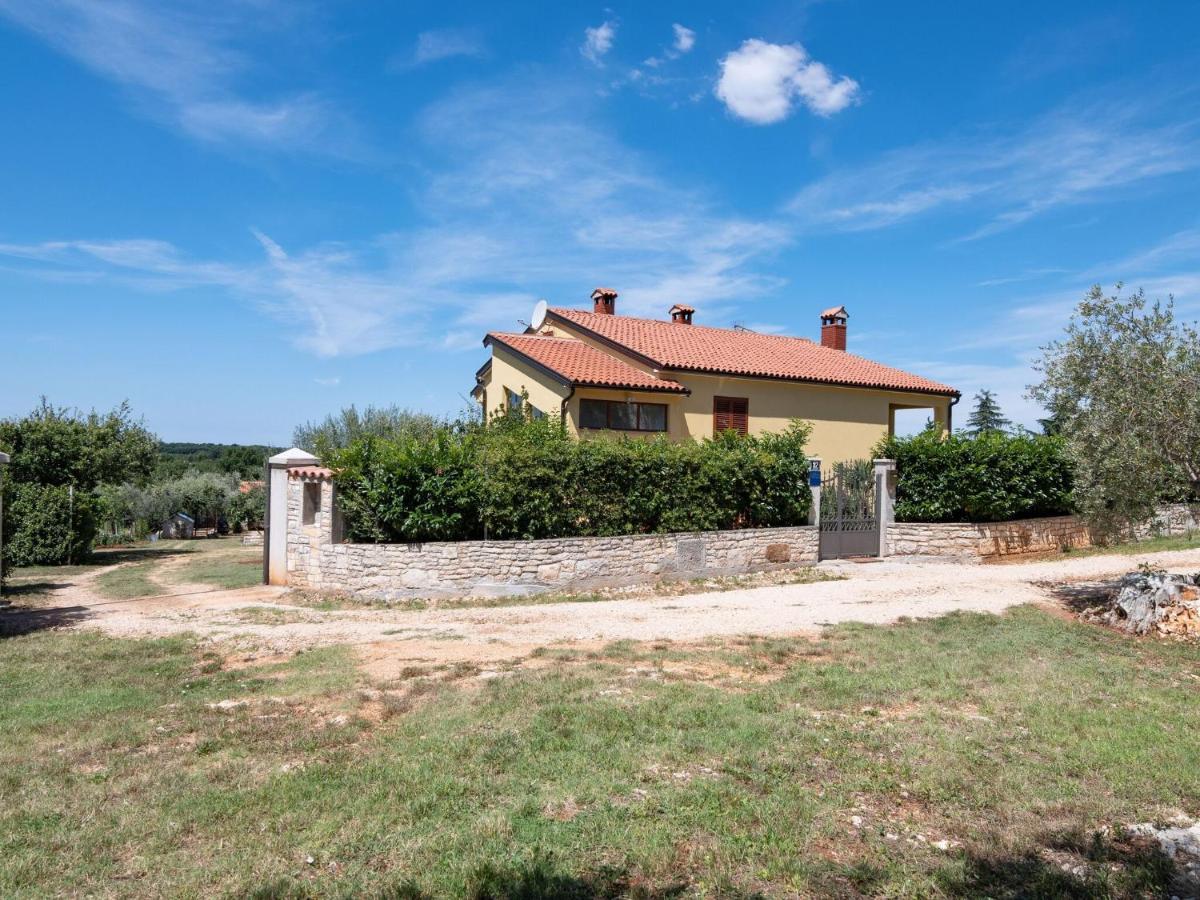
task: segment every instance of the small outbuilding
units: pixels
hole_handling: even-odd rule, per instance
[[[195,533],[195,520],[184,512],[177,512],[160,525],[161,537],[175,539],[191,539]]]

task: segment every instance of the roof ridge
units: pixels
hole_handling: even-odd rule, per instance
[[[731,327],[727,328],[711,325],[689,323],[688,328],[720,332],[725,334],[740,335],[751,334],[761,338],[768,338],[783,341],[797,341],[816,346],[821,346],[810,338],[793,335],[787,335],[741,329]],[[596,318],[601,317],[617,319],[629,322],[635,322],[656,325],[677,327],[679,323],[668,320],[647,318],[638,316],[599,314],[584,310],[566,307],[549,307],[547,311],[573,313]]]

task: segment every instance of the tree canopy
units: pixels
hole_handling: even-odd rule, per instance
[[[367,406],[361,412],[353,404],[319,422],[309,422],[295,427],[292,445],[316,454],[325,449],[338,449],[347,447],[363,438],[373,437],[391,440],[407,436],[422,439],[429,438],[448,423],[434,416],[402,408],[398,406],[379,407]]]
[[[87,491],[104,482],[145,482],[153,472],[157,457],[157,438],[134,418],[128,404],[124,403],[107,413],[87,412],[52,406],[44,399],[28,416],[0,421],[0,448],[12,456],[8,476],[11,482],[61,486],[67,484]]]
[[[1004,433],[1012,426],[1011,421],[1003,415],[998,402],[995,398],[992,391],[984,389],[975,394],[975,405],[967,421],[967,428],[963,431],[970,436],[978,436],[990,433]]]
[[[1030,389],[1030,396],[1048,409],[1050,422],[1060,428],[1075,466],[1075,497],[1081,510],[1094,525],[1111,532],[1150,518],[1161,500],[1200,496],[1200,336],[1195,325],[1176,321],[1173,299],[1149,302],[1141,290],[1123,297],[1121,285],[1108,297],[1098,285],[1093,287],[1076,309],[1063,338],[1045,347],[1038,367],[1043,380]]]

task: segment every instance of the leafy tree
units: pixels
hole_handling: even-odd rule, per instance
[[[1003,416],[1000,407],[993,394],[990,390],[985,389],[978,392],[975,396],[975,406],[968,419],[964,433],[970,436],[977,436],[988,433],[1003,433],[1011,427],[1011,421]]]
[[[428,438],[447,423],[431,415],[413,411],[394,405],[387,407],[368,406],[362,412],[352,405],[337,413],[328,415],[323,421],[306,423],[295,428],[292,445],[316,453],[321,452],[321,448],[332,449],[346,448],[361,438],[372,437],[395,439],[407,435],[419,438]]]
[[[153,471],[157,455],[157,439],[139,421],[135,421],[127,402],[104,414],[53,407],[43,398],[40,405],[24,418],[0,420],[0,448],[13,455],[7,476],[15,483],[33,483],[49,485],[72,485],[78,490],[90,490],[102,483],[127,481],[145,482]]]
[[[1081,511],[1101,533],[1119,533],[1131,524],[1148,521],[1160,499],[1200,495],[1200,335],[1195,326],[1176,322],[1173,300],[1148,302],[1142,290],[1123,298],[1121,285],[1108,297],[1097,284],[1077,307],[1063,339],[1046,346],[1038,368],[1044,378],[1030,389],[1030,396],[1048,409],[1051,419],[1060,424],[1075,466],[1076,496]]]
[[[0,448],[13,457],[5,477],[4,530],[5,541],[3,570],[14,565],[59,564],[82,559],[91,549],[96,530],[94,489],[107,482],[145,482],[154,468],[158,441],[139,421],[135,421],[127,403],[107,413],[89,412],[53,407],[44,399],[28,416],[0,421]]]
[[[262,478],[266,459],[279,452],[281,448],[262,445],[166,442],[159,444],[159,458],[155,473],[155,480],[160,481],[180,477],[190,471],[211,472],[235,474],[244,479],[250,480]]]

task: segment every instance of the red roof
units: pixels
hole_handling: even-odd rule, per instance
[[[493,333],[488,334],[484,344],[494,341],[561,377],[568,383],[573,385],[687,393],[684,386],[672,380],[657,378],[638,369],[611,354],[598,349],[580,340],[527,334]]]
[[[807,339],[696,325],[681,327],[672,322],[614,315],[596,314],[573,309],[551,308],[549,314],[623,348],[658,369],[782,379],[894,390],[953,395],[959,393],[952,387],[836,349],[824,347]]]

